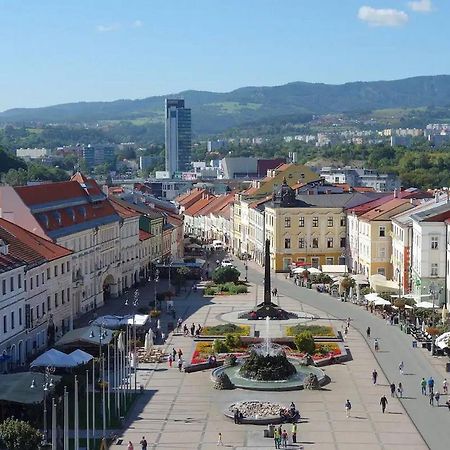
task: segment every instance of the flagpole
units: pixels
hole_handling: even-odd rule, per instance
[[[95,449],[95,358],[93,358],[92,377],[92,431],[93,445],[93,449]]]
[[[107,374],[107,384],[108,382],[107,389],[107,399],[108,419],[108,424],[109,424],[111,420],[111,416],[110,411],[111,405],[110,401],[111,399],[110,382],[111,384],[110,369],[110,346],[111,345],[107,344],[107,368],[106,366]]]
[[[64,450],[69,450],[69,437],[68,433],[69,429],[68,418],[69,418],[68,409],[68,393],[66,385],[64,388],[64,430],[63,428],[64,434]]]
[[[57,420],[56,405],[55,398],[53,398],[52,401],[52,450],[57,450]]]
[[[79,415],[78,406],[79,408],[78,401],[78,379],[76,375],[75,376],[75,380],[74,399],[75,404],[74,411],[75,416],[74,419],[74,448],[75,450],[79,450]]]
[[[90,450],[90,446],[89,445],[90,441],[89,430],[90,426],[89,409],[89,393],[88,389],[89,383],[89,372],[87,368],[86,373],[86,450]]]

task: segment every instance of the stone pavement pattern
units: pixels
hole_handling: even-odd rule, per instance
[[[209,371],[188,374],[182,373],[164,363],[146,365],[139,370],[139,382],[145,386],[146,391],[138,402],[122,436],[123,442],[111,448],[125,448],[129,439],[137,449],[141,437],[145,434],[150,449],[159,448],[187,450],[193,449],[204,450],[216,448],[218,431],[222,433],[225,447],[238,450],[246,448],[267,449],[274,447],[272,439],[263,438],[263,426],[236,425],[221,413],[226,405],[234,401],[255,399],[276,401],[287,405],[293,400],[301,411],[303,422],[298,427],[298,445],[290,444],[289,448],[340,449],[392,449],[419,450],[427,447],[397,399],[390,399],[386,415],[381,413],[379,402],[380,396],[388,392],[387,382],[361,335],[352,330],[347,338],[354,360],[347,363],[327,367],[326,371],[333,381],[322,391],[260,392],[240,390],[218,391],[213,389]],[[220,315],[235,310],[247,309],[255,304],[255,291],[247,295],[225,297],[203,298],[195,292],[186,299],[174,302],[177,310],[182,313],[189,326],[192,322],[211,325],[220,323]],[[171,335],[166,344],[168,350],[181,348],[188,362],[195,346],[191,338]],[[283,295],[280,299],[283,308],[309,312],[323,317],[325,313]],[[352,401],[352,417],[346,418],[344,406],[347,397]],[[373,386],[370,374],[375,367],[379,373],[378,386]],[[281,334],[280,326],[271,324],[274,334]],[[339,329],[341,323],[334,320],[329,322]],[[290,424],[286,428],[290,435]]]

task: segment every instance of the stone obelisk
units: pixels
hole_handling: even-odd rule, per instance
[[[265,245],[265,260],[264,291],[264,297],[263,306],[273,306],[271,301],[272,293],[271,288],[270,265],[270,240],[266,238]]]

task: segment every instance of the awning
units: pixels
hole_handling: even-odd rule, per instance
[[[417,308],[428,309],[436,308],[434,309],[439,309],[439,307],[431,302],[423,301],[418,303],[414,306]]]
[[[45,374],[37,372],[18,372],[20,373],[2,374],[0,376],[0,400],[10,402],[25,404],[29,404],[42,403],[44,396]],[[61,377],[56,375],[52,375],[51,378],[54,384],[60,383]],[[32,389],[31,386],[34,379],[34,386]]]
[[[439,348],[444,349],[449,347],[450,341],[450,332],[447,332],[443,334],[436,338],[435,343]]]
[[[348,268],[344,265],[322,265],[321,267],[323,273],[337,275],[342,275],[348,273]]]
[[[365,294],[364,297],[367,301],[373,301],[379,298],[381,298],[377,295],[379,294],[373,293],[368,293],[370,294]]]
[[[107,329],[114,330],[122,328],[128,325],[135,325],[138,327],[144,326],[149,320],[149,315],[142,315],[134,314],[134,323],[133,320],[133,315],[120,316],[112,315],[108,315],[99,317],[92,322],[92,324],[98,327],[102,326]]]
[[[110,343],[112,339],[112,334],[113,334],[111,330],[103,330],[97,326],[87,326],[89,327],[78,328],[70,331],[63,335],[56,343],[57,347],[81,345],[106,345]],[[100,334],[102,331],[101,340],[100,338]]]
[[[370,276],[369,281],[370,281],[370,285],[372,289],[379,293],[397,291],[398,293],[398,285],[395,281],[387,280],[385,276],[378,274]]]
[[[77,349],[78,350],[74,350],[72,353],[68,354],[76,361],[78,365],[82,365],[86,364],[92,360],[93,356],[83,350]]]
[[[367,277],[361,274],[353,274],[349,276],[353,279],[354,279],[357,285],[369,284]]]
[[[45,367],[68,368],[72,368],[77,366],[77,362],[70,356],[58,350],[54,349],[50,349],[40,356],[33,361],[30,365],[31,368],[40,367]]]
[[[314,267],[306,267],[308,268],[302,267],[297,267],[291,271],[293,272],[291,273],[298,274],[303,272],[306,270],[311,274],[317,274],[322,273],[322,271]]]

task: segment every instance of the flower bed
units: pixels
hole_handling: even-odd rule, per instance
[[[204,336],[223,336],[227,334],[235,334],[241,336],[250,336],[250,326],[245,325],[225,324],[214,326],[205,326],[203,329],[201,334]]]
[[[314,361],[326,358],[341,356],[341,351],[339,345],[335,343],[326,342],[324,343],[315,343],[316,351],[312,356]],[[206,362],[211,354],[213,354],[213,341],[206,342],[197,342],[191,361],[191,364],[197,364]],[[290,348],[287,350],[287,354],[292,357],[302,358],[306,354],[299,352],[294,347],[294,343],[288,342],[285,346]],[[246,343],[242,343],[240,347],[232,349],[231,353],[239,357],[245,354],[248,350],[248,346]],[[225,359],[226,353],[218,355],[217,360]]]
[[[216,284],[212,283],[207,286],[204,291],[204,295],[208,296],[221,295],[233,295],[240,294],[249,292],[245,284],[239,284],[232,282],[228,282],[221,284]]]
[[[298,324],[300,325],[290,326],[286,328],[286,332],[287,336],[294,336],[301,333],[305,331],[309,331],[313,336],[328,337],[336,337],[333,327],[329,326],[311,325],[304,325]]]

